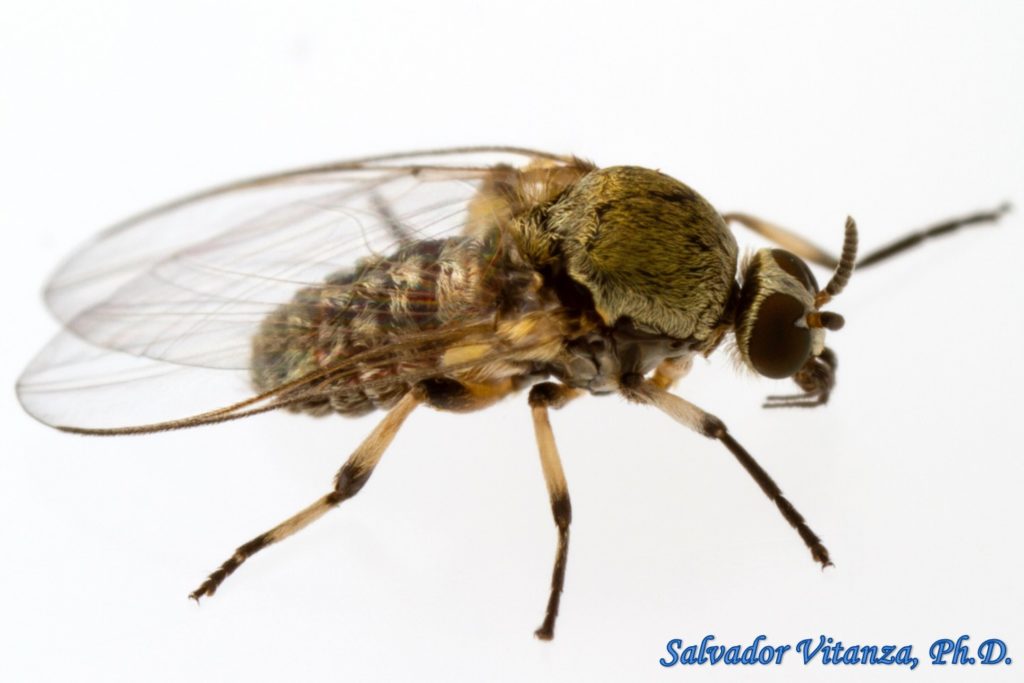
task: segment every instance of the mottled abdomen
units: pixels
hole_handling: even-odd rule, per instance
[[[516,299],[530,281],[533,273],[500,266],[494,250],[467,236],[410,243],[389,256],[364,259],[352,269],[333,274],[321,285],[304,288],[288,303],[281,305],[265,319],[253,341],[252,382],[259,392],[269,391],[325,368],[337,367],[340,361],[371,350],[407,342],[411,335],[493,318],[500,306]],[[414,345],[392,356],[386,364],[374,359],[355,363],[331,381],[329,391],[291,406],[293,410],[323,414],[334,411],[352,416],[391,406],[410,389],[409,374],[438,367],[443,346]]]

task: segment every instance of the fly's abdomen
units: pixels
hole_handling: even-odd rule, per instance
[[[267,317],[253,341],[252,381],[257,390],[264,393],[320,371],[332,371],[326,391],[318,391],[316,396],[292,405],[292,409],[320,414],[335,411],[352,416],[391,406],[410,389],[408,377],[437,367],[444,348],[409,343],[417,334],[493,317],[500,297],[506,296],[524,276],[496,267],[493,252],[488,254],[477,239],[456,237],[408,244],[390,256],[366,258],[350,270],[334,273],[321,285],[305,288]],[[384,363],[372,351],[397,348]]]

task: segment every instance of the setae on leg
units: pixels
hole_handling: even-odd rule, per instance
[[[384,452],[412,410],[423,401],[418,391],[414,390],[407,393],[387,414],[364,441],[359,445],[336,475],[334,489],[303,510],[271,529],[237,548],[234,554],[207,578],[189,597],[198,602],[201,597],[213,595],[222,582],[250,557],[260,550],[293,534],[319,518],[332,508],[358,493],[369,478]]]
[[[541,462],[555,523],[558,530],[558,541],[549,598],[543,623],[535,632],[535,636],[542,640],[552,640],[554,633],[554,626],[558,614],[561,594],[564,584],[571,518],[571,506],[567,484],[548,416],[548,408],[560,408],[581,393],[577,390],[554,383],[546,382],[533,386],[530,392],[529,400]]]
[[[621,391],[626,398],[637,402],[654,406],[678,422],[705,436],[720,440],[749,473],[769,499],[773,501],[787,522],[795,529],[811,552],[812,558],[824,567],[832,565],[828,551],[819,538],[808,526],[803,517],[783,494],[781,490],[771,477],[741,445],[733,438],[722,421],[682,398],[664,390],[651,381],[635,374],[623,377]]]

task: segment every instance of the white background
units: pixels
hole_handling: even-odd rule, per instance
[[[483,680],[843,679],[897,674],[884,667],[805,668],[791,651],[783,667],[665,670],[657,664],[670,638],[746,644],[761,632],[778,644],[827,633],[848,643],[910,643],[921,660],[936,637],[1002,637],[1020,663],[975,672],[920,665],[914,677],[1010,680],[1023,667],[1021,384],[1024,122],[1024,11],[1019,3],[699,4],[366,3],[5,4],[0,29],[0,275],[5,298],[0,524],[0,678],[6,681]],[[867,248],[937,219],[1013,201],[1019,208],[998,227],[972,230],[855,277],[835,305],[848,327],[829,338],[840,359],[838,393],[825,409],[784,413],[760,410],[760,398],[790,385],[737,376],[724,353],[698,365],[679,391],[726,420],[826,540],[837,566],[823,574],[779,515],[722,447],[616,398],[582,401],[553,416],[576,512],[562,614],[553,644],[533,640],[547,596],[555,536],[523,396],[475,416],[415,413],[361,496],[287,542],[258,556],[198,609],[185,596],[240,543],[326,492],[333,473],[373,422],[275,415],[184,433],[110,440],[58,434],[20,412],[12,388],[19,371],[55,329],[38,296],[47,274],[70,248],[106,224],[172,196],[235,177],[376,152],[482,143],[521,144],[587,156],[604,165],[630,163],[657,167],[691,184],[721,209],[758,212],[837,250],[846,213],[856,216]]]

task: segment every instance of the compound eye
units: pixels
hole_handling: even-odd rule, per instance
[[[809,328],[795,325],[806,313],[803,303],[791,296],[780,293],[774,293],[764,299],[756,313],[749,339],[748,356],[756,371],[766,377],[778,379],[792,376],[803,366],[811,352],[811,337]]]
[[[776,264],[784,271],[798,280],[810,293],[814,294],[818,292],[818,286],[814,276],[804,261],[790,252],[780,249],[772,249],[771,252]]]

